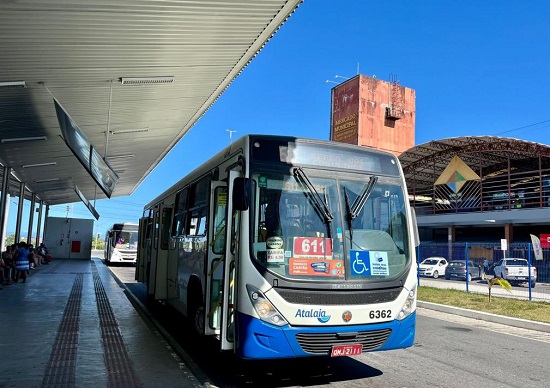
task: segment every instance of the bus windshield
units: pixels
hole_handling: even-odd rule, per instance
[[[122,249],[126,248],[127,249],[136,249],[137,247],[138,235],[138,231],[115,231],[116,238],[112,240],[113,243],[116,248]]]
[[[296,281],[326,280],[337,281],[351,280],[368,282],[374,280],[393,279],[403,274],[410,266],[404,192],[399,179],[386,177],[349,175],[358,179],[313,176],[310,172],[305,173],[299,168],[299,173],[277,173],[273,172],[257,173],[253,175],[253,259],[263,267],[275,275]]]

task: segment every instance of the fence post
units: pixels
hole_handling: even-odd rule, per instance
[[[528,243],[528,268],[529,294],[529,300],[532,301],[532,289],[531,284],[532,286],[531,271],[531,243]]]
[[[466,242],[465,245],[465,252],[466,276],[466,292],[469,293],[469,283],[468,279],[469,271],[469,259],[468,242]]]

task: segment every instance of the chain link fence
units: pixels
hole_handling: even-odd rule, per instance
[[[528,243],[510,243],[507,250],[502,250],[500,243],[421,243],[417,250],[418,265],[424,260],[431,257],[444,257],[448,262],[459,260],[464,262],[468,267],[464,272],[473,274],[470,281],[467,275],[463,280],[453,280],[456,278],[450,276],[451,270],[447,271],[437,279],[430,279],[419,275],[419,285],[458,289],[472,292],[487,293],[488,288],[487,281],[495,276],[494,267],[502,258],[521,258],[527,260],[529,268],[535,267],[537,275],[536,284],[529,282],[513,286],[511,294],[498,287],[493,287],[492,292],[495,296],[503,296],[550,302],[550,248],[542,248],[543,260],[536,260],[532,245]]]

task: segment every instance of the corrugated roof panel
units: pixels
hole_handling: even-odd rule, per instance
[[[0,81],[24,80],[26,89],[0,89],[0,133],[2,137],[46,136],[48,140],[39,142],[0,143],[0,163],[12,166],[17,176],[26,181],[49,205],[78,201],[76,193],[57,196],[33,183],[40,176],[57,177],[64,181],[75,183],[88,199],[104,197],[92,179],[78,163],[61,138],[53,103],[54,96],[102,155],[107,143],[107,157],[115,147],[117,153],[135,153],[132,163],[113,162],[115,170],[123,171],[113,196],[129,195],[145,177],[217,98],[255,54],[295,9],[301,1],[267,0],[255,1],[203,0],[192,1],[134,0],[49,1],[28,0],[0,3],[0,41],[3,45],[0,60]],[[149,77],[168,76],[175,78],[171,84],[128,86],[120,83],[120,77]],[[132,137],[107,136],[107,127],[111,131],[145,127],[148,131]],[[19,167],[29,161],[36,163],[58,163],[53,167],[42,167],[41,171]]]

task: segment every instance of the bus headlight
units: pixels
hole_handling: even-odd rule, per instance
[[[265,297],[261,291],[250,285],[246,285],[249,297],[255,310],[262,321],[278,326],[282,326],[288,323],[283,317],[275,308],[269,300]]]
[[[417,286],[415,285],[409,292],[407,296],[407,298],[397,316],[397,320],[402,320],[406,318],[413,312],[415,307]]]

